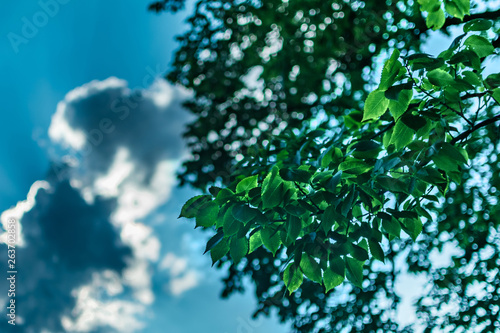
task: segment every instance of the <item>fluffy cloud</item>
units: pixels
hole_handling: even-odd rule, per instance
[[[84,186],[92,186],[97,182],[114,184],[114,188],[107,188],[108,191],[117,191],[118,185],[130,180],[136,185],[153,186],[157,181],[168,182],[164,175],[173,173],[169,170],[158,170],[173,167],[165,164],[180,157],[183,151],[183,144],[181,136],[187,116],[181,105],[188,93],[183,89],[170,86],[165,82],[157,79],[148,90],[130,90],[126,82],[113,77],[103,81],[93,81],[68,93],[64,101],[59,103],[49,128],[49,136],[55,142],[70,150],[70,154],[77,162],[81,173],[78,178]],[[168,194],[162,193],[162,199]]]
[[[199,277],[200,273],[195,269],[188,266],[188,261],[186,258],[177,256],[173,253],[169,252],[164,257],[160,263],[158,268],[162,271],[169,271],[170,280],[164,287],[167,291],[176,296],[180,295],[186,291],[196,287],[199,283]]]
[[[32,206],[23,213],[23,206],[29,205],[29,201],[21,203],[13,209],[2,214],[2,221],[22,213],[18,221],[23,226],[22,235],[25,246],[16,248],[16,262],[18,270],[16,285],[16,301],[18,321],[27,332],[35,332],[42,327],[56,333],[62,329],[60,321],[61,315],[69,315],[76,303],[72,295],[74,289],[91,282],[93,273],[106,269],[121,274],[132,255],[132,249],[123,243],[118,232],[110,222],[110,214],[116,204],[116,200],[97,197],[92,204],[87,203],[76,189],[70,186],[68,181],[55,181],[51,179],[42,183],[35,183],[32,188]],[[1,280],[3,290],[8,290],[5,280]],[[3,264],[2,270],[7,272],[7,267]],[[10,326],[2,320],[3,325]],[[2,331],[7,330],[5,326]]]
[[[44,331],[121,332],[135,331],[142,327],[137,318],[154,299],[151,284],[151,264],[157,262],[160,256],[160,243],[153,231],[145,222],[150,214],[167,201],[175,183],[175,170],[184,151],[181,135],[187,116],[181,105],[187,94],[185,90],[171,86],[163,81],[156,81],[147,89],[128,89],[126,81],[114,78],[101,81],[93,81],[71,91],[58,105],[49,129],[49,138],[60,147],[55,149],[64,163],[55,164],[46,180],[34,184],[25,202],[2,214],[2,223],[13,217],[19,221],[18,253],[19,265],[24,270],[18,274],[19,293],[15,296],[19,306],[17,331],[34,332]],[[199,277],[195,272],[187,270],[172,277],[172,294],[179,294],[197,285]]]

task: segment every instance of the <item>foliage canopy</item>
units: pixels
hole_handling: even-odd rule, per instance
[[[228,268],[223,296],[243,290],[243,278],[248,275],[256,285],[257,314],[276,308],[281,319],[291,321],[296,332],[338,332],[413,331],[413,326],[400,327],[395,317],[401,294],[395,286],[404,274],[415,274],[430,281],[416,304],[421,326],[429,332],[470,330],[489,332],[499,330],[500,258],[500,214],[498,210],[499,168],[500,75],[491,65],[498,53],[498,10],[489,9],[487,2],[471,5],[468,0],[370,1],[219,1],[197,0],[188,31],[178,38],[180,45],[167,78],[195,91],[186,105],[195,116],[185,135],[192,154],[179,177],[181,182],[208,191],[187,201],[179,216],[196,219],[196,226],[214,231],[206,247],[215,265]],[[462,30],[447,49],[435,56],[420,52],[421,44],[433,29],[446,32]],[[150,9],[177,11],[184,5],[183,0],[167,0],[152,4]],[[444,264],[435,258],[438,253],[447,258]]]

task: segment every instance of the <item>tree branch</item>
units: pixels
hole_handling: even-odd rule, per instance
[[[395,126],[395,121],[393,121],[389,124],[383,129],[372,135],[368,140],[371,140],[383,134],[390,129]]]
[[[500,46],[500,37],[492,41],[492,46],[493,44],[494,48],[499,48]]]
[[[446,28],[450,26],[456,25],[480,18],[484,19],[497,20],[500,16],[500,8],[499,10],[493,11],[489,11],[467,15],[465,16],[463,20],[461,20],[457,18],[450,18],[446,19],[445,23],[442,28]]]
[[[489,91],[490,90],[479,93],[475,93],[471,94],[467,93],[463,96],[462,95],[461,99],[464,100],[477,97],[482,97],[493,92]]]
[[[320,208],[312,199],[300,186],[295,180],[294,183],[295,185],[304,196],[309,199],[309,200],[316,209],[320,212],[322,212],[322,210]]]
[[[492,118],[491,118],[479,123],[468,130],[459,135],[453,139],[450,143],[453,144],[457,143],[457,142],[466,138],[472,133],[480,128],[484,127],[497,121],[500,120],[500,114]]]
[[[424,94],[430,98],[436,100],[445,107],[456,114],[464,119],[468,124],[472,126],[473,125],[471,121],[467,118],[463,112],[464,111],[459,111],[452,108],[444,102],[440,100],[434,96],[422,87],[421,85],[417,84],[417,82],[413,77],[412,72],[409,66],[408,61],[406,61],[405,65],[404,65],[406,69],[410,79],[413,83],[414,86]]]

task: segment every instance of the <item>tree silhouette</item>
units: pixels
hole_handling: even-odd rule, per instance
[[[179,176],[180,181],[207,192],[186,202],[180,216],[196,219],[196,226],[215,231],[206,248],[219,268],[227,269],[223,297],[244,291],[244,278],[250,277],[256,288],[257,308],[254,315],[267,314],[276,309],[281,320],[291,322],[296,332],[410,332],[419,327],[427,332],[462,331],[492,332],[499,330],[500,246],[498,201],[499,175],[499,128],[500,76],[490,64],[498,52],[498,10],[484,2],[470,5],[467,0],[385,1],[196,1],[189,30],[177,38],[180,45],[166,79],[192,89],[195,95],[185,104],[195,117],[185,134],[191,154]],[[422,276],[428,281],[417,302],[418,325],[401,326],[396,319],[401,296],[394,286],[406,274]],[[433,29],[449,34],[450,26],[464,31],[439,56],[420,53],[421,44]],[[158,12],[181,10],[185,1],[167,1],[153,3],[149,8]],[[439,253],[448,260],[432,259]]]

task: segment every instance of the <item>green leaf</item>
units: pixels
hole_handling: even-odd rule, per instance
[[[449,64],[457,64],[461,63],[466,66],[478,71],[481,71],[481,60],[479,56],[475,52],[470,49],[465,49],[453,55],[449,61],[448,60]]]
[[[303,281],[303,275],[299,268],[297,267],[296,267],[295,263],[290,263],[286,268],[283,275],[283,279],[286,286],[290,294],[296,290],[300,287]]]
[[[427,27],[432,29],[433,30],[439,30],[444,25],[445,21],[445,15],[444,11],[440,8],[439,9],[435,11],[429,12],[427,17],[426,19],[426,23]]]
[[[258,176],[256,175],[254,176],[247,177],[243,179],[237,184],[236,191],[238,193],[247,193],[252,189],[257,187],[258,185]]]
[[[485,31],[491,28],[493,25],[492,21],[479,18],[481,19],[475,19],[468,22],[464,25],[463,30],[466,33],[472,31]]]
[[[448,62],[448,63],[453,65],[456,64],[462,63],[466,66],[476,68],[478,63],[480,67],[480,60],[476,53],[475,52],[471,50],[466,49],[452,55]]]
[[[291,215],[289,215],[289,216],[286,223],[288,237],[292,240],[296,240],[299,236],[302,230],[302,223],[301,219],[295,216]]]
[[[464,16],[469,14],[470,10],[470,0],[446,0],[445,3],[445,8],[446,12],[453,16],[462,20]]]
[[[458,48],[459,48],[463,39],[463,38],[467,36],[467,33],[466,33],[456,36],[449,48],[441,53],[440,56],[440,58],[442,54],[446,52],[451,54]],[[450,57],[448,56],[449,57],[444,57],[447,59]]]
[[[325,288],[326,292],[328,292],[332,289],[340,285],[344,280],[344,276],[339,275],[333,271],[329,268],[327,268],[324,272],[323,277],[323,281]]]
[[[259,230],[250,235],[249,244],[249,252],[247,253],[251,253],[261,246],[262,246],[261,231],[262,230]]]
[[[310,139],[313,139],[321,137],[325,135],[325,129],[319,128],[320,129],[313,130],[307,133],[306,137]]]
[[[438,86],[442,87],[447,86],[453,83],[454,81],[453,77],[447,72],[441,69],[434,69],[427,74],[427,77],[432,84]]]
[[[275,255],[281,244],[281,241],[278,233],[277,230],[271,227],[267,227],[263,229],[262,229],[260,235],[261,233],[261,236],[262,242],[267,249]]]
[[[384,212],[378,212],[377,215],[377,217],[383,220],[391,220],[392,218],[393,217],[389,214]]]
[[[482,83],[477,74],[471,71],[463,71],[461,74],[463,75],[465,80],[472,85],[477,86],[481,86],[482,84]]]
[[[329,205],[325,210],[322,216],[321,221],[321,226],[325,234],[329,232],[335,223],[337,213],[336,212],[336,207],[333,205]]]
[[[365,173],[366,172],[373,168],[374,167],[365,162],[357,160],[349,160],[340,164],[339,167],[340,170],[346,173],[359,174]]]
[[[392,158],[387,158],[383,164],[382,164],[384,171],[388,171],[399,165],[401,163],[401,159],[399,157],[396,157]]]
[[[399,60],[398,61],[400,54],[399,50],[395,49],[392,54],[390,58],[386,61],[382,70],[381,81],[379,85],[379,89],[384,91],[395,83],[400,73],[400,71],[403,67]]]
[[[418,4],[419,3],[421,7],[420,10],[425,12],[432,12],[437,10],[440,8],[441,4],[439,0],[418,0]]]
[[[408,191],[408,185],[404,182],[396,178],[394,178],[387,176],[378,176],[376,180],[377,184],[378,184],[383,188],[391,192],[407,193]]]
[[[313,257],[306,253],[305,252],[302,256],[300,263],[300,267],[305,276],[309,278],[309,279],[318,283],[322,283],[322,275],[320,266]]]
[[[415,131],[417,131],[421,128],[425,126],[428,122],[424,118],[420,116],[416,116],[409,113],[406,113],[401,117],[401,121],[407,126]]]
[[[399,222],[391,216],[387,214],[390,217],[387,219],[383,219],[382,222],[382,226],[385,231],[389,234],[395,236],[399,238],[401,234],[401,226]]]
[[[430,215],[428,211],[421,207],[418,206],[415,208],[417,213],[424,217],[429,221],[433,220],[432,219],[432,216]]]
[[[342,202],[341,209],[341,214],[345,217],[347,217],[348,212],[351,210],[355,200],[358,196],[357,191],[354,190],[354,187],[351,186],[346,196]]]
[[[373,119],[378,119],[386,112],[389,105],[389,100],[385,96],[385,92],[381,90],[375,90],[369,94],[365,102],[364,109],[363,117],[362,121],[365,121]]]
[[[220,231],[210,239],[207,243],[206,248],[204,252],[204,254],[212,249],[213,247],[219,243],[224,236],[223,232],[221,231]]]
[[[336,192],[337,185],[340,183],[342,174],[342,171],[338,171],[335,175],[333,175],[331,179],[326,183],[326,189],[334,193]]]
[[[276,166],[274,166],[271,171],[266,177],[263,182],[262,189],[262,193],[263,209],[272,208],[278,206],[282,201],[283,196],[285,191],[283,181],[279,175],[279,168]]]
[[[494,48],[492,44],[485,38],[481,36],[475,35],[471,35],[465,40],[464,44],[470,47],[480,58],[485,57],[493,53],[494,52]]]
[[[416,53],[411,55],[407,57],[406,58],[412,67],[414,71],[421,69],[425,69],[429,71],[433,69],[441,67],[445,63],[444,59],[440,58],[434,58],[427,54],[420,53]]]
[[[323,168],[327,168],[332,161],[333,159],[333,155],[335,151],[335,147],[331,146],[333,147],[331,147],[323,152],[320,157],[321,159],[321,167]]]
[[[212,186],[209,189],[209,193],[212,194],[213,197],[216,197],[220,191],[221,189],[220,187]]]
[[[208,202],[204,205],[203,205],[196,216],[196,227],[210,227],[215,224],[219,211],[219,206],[213,201],[209,202]]]
[[[332,171],[322,171],[324,172],[319,172],[315,174],[312,180],[312,182],[314,186],[318,186],[322,185],[325,186],[332,176]]]
[[[212,266],[229,252],[229,246],[228,242],[226,238],[224,238],[210,250],[210,254],[212,259]]]
[[[360,261],[364,261],[368,259],[369,259],[368,251],[362,247],[358,245],[353,244],[351,248],[351,255],[356,259]]]
[[[395,145],[396,149],[399,150],[405,147],[411,142],[413,141],[414,132],[412,129],[405,125],[403,121],[399,120],[398,120],[394,128],[391,138],[390,143]]]
[[[383,198],[375,191],[369,186],[365,185],[367,184],[363,184],[359,185],[358,183],[358,186],[362,191],[370,197],[375,205],[383,202]]]
[[[234,237],[231,239],[230,246],[230,253],[232,258],[235,263],[239,262],[248,252],[249,248],[249,242],[247,238],[246,237],[238,238]]]
[[[397,120],[405,113],[408,108],[413,95],[413,91],[411,90],[404,90],[399,93],[399,95],[398,100],[390,100],[388,107],[390,112],[395,120]]]
[[[434,195],[423,195],[422,198],[438,203],[439,203],[439,198]]]
[[[308,171],[296,169],[285,168],[280,170],[280,175],[284,180],[289,181],[293,181],[305,183],[309,183],[311,177],[311,173],[308,172]]]
[[[387,211],[391,213],[394,217],[399,218],[417,218],[418,216],[418,214],[412,211],[404,211],[406,210],[400,211],[388,208]]]
[[[217,204],[221,206],[231,200],[235,198],[235,196],[234,192],[226,188],[222,188],[217,194],[215,201]]]
[[[194,218],[198,213],[198,212],[203,205],[211,200],[211,196],[209,195],[200,195],[192,198],[187,201],[183,206],[180,213],[179,217]]]
[[[240,228],[244,226],[243,223],[238,220],[234,218],[232,211],[232,207],[225,212],[223,219],[223,231],[226,236],[230,236],[235,234],[239,232]]]
[[[285,207],[286,212],[290,214],[298,217],[304,215],[307,211],[301,206],[299,206],[295,204],[291,204],[286,206]]]
[[[353,149],[352,154],[353,157],[361,159],[376,158],[382,147],[381,147],[380,143],[376,142],[372,140],[363,140],[353,145],[352,148]]]
[[[243,204],[237,204],[232,207],[232,213],[233,217],[239,221],[244,223],[245,224],[247,223],[259,215],[261,213],[256,209],[255,209]]]
[[[262,193],[262,189],[260,186],[249,191],[248,196],[248,197],[250,200],[250,204],[253,206],[258,207],[261,205],[262,201],[261,195]]]
[[[329,269],[336,274],[345,277],[345,263],[340,256],[332,256],[332,254],[330,254],[329,265]]]
[[[358,142],[352,146],[352,149],[354,149],[358,151],[368,151],[376,149],[380,147],[380,143],[377,142],[372,140],[364,140]]]
[[[422,231],[423,226],[421,220],[418,218],[413,219],[407,218],[403,219],[402,220],[403,228],[406,233],[415,241],[418,236]]]
[[[346,271],[348,279],[356,286],[360,288],[362,288],[363,276],[363,265],[364,263],[355,259],[348,257],[346,257],[346,265],[347,271]]]
[[[384,94],[387,99],[398,101],[400,93],[404,90],[412,90],[413,84],[412,82],[408,82],[406,83],[400,84],[392,86],[387,89]],[[390,104],[389,106],[389,111],[390,109]]]
[[[492,97],[498,102],[496,103],[500,103],[500,88],[497,88],[493,90],[493,92]]]
[[[495,88],[500,87],[500,73],[496,73],[498,74],[491,74],[485,79],[485,83],[491,88]]]
[[[459,148],[455,147],[455,146],[448,143],[442,143],[438,148],[438,152],[432,156],[432,159],[438,168],[447,172],[454,171],[458,171],[458,167],[463,164],[468,163],[466,158]]]
[[[385,256],[384,252],[379,243],[379,242],[371,240],[368,241],[370,252],[374,258],[382,262],[386,261],[385,260]]]
[[[343,121],[347,128],[352,129],[358,129],[362,126],[361,122],[363,114],[361,111],[357,110],[352,110],[352,111],[347,114],[348,115],[343,116]]]
[[[444,194],[446,191],[448,186],[448,182],[447,181],[437,169],[427,167],[417,171],[416,176],[420,179],[432,185],[434,185]]]

